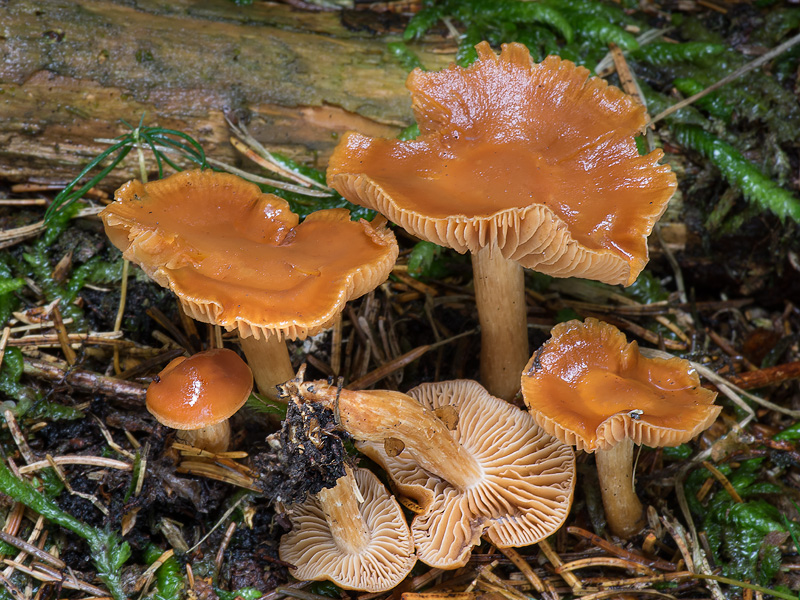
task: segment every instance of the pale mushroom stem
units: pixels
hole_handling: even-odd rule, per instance
[[[643,507],[635,491],[633,483],[633,453],[634,443],[627,438],[607,450],[596,450],[595,455],[603,503],[609,528],[617,536],[626,539],[641,530],[643,526]]]
[[[261,338],[257,339],[251,336],[244,338],[240,337],[240,343],[253,374],[259,392],[273,400],[278,399],[278,392],[276,386],[294,378],[295,374],[291,362],[286,343],[280,340],[275,335],[270,335],[267,339]]]
[[[472,259],[475,295],[481,329],[481,347],[480,370],[482,383],[491,394],[510,401],[520,388],[520,374],[528,361],[529,353],[526,306],[523,268],[515,261],[504,258],[495,244],[472,253]]]
[[[316,496],[320,504],[334,540],[338,547],[348,554],[356,554],[368,546],[370,539],[370,534],[360,510],[359,505],[363,500],[351,469],[346,466],[346,475],[338,479],[334,487],[321,490]]]
[[[231,432],[230,424],[228,418],[222,422],[199,429],[193,430],[179,430],[176,435],[178,441],[203,450],[214,453],[226,452],[230,444]]]
[[[455,441],[443,422],[413,398],[403,393],[383,390],[377,391],[355,391],[339,389],[322,381],[305,383],[300,387],[303,397],[325,404],[338,413],[339,424],[357,440],[384,443],[387,438],[398,439],[420,467],[448,482],[456,488],[464,490],[483,478],[483,470],[474,457]]]

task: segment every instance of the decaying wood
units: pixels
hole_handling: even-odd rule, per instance
[[[385,46],[392,38],[368,31],[352,32],[342,25],[340,13],[296,11],[285,5],[257,2],[253,6],[237,7],[229,0],[172,0],[168,3],[145,0],[134,3],[79,0],[8,0],[0,3],[0,176],[15,181],[66,182],[73,178],[80,166],[107,147],[93,140],[117,136],[127,131],[120,118],[136,126],[143,114],[145,123],[184,131],[196,137],[215,158],[233,163],[235,152],[229,145],[225,111],[250,119],[250,132],[269,148],[322,167],[340,133],[354,128],[370,135],[392,135],[411,122],[410,100],[404,86],[406,73]],[[416,45],[414,49],[428,68],[441,68],[454,56],[431,52],[432,46]],[[112,185],[134,176],[133,153],[127,169],[112,173]]]

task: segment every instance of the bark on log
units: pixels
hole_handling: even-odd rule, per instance
[[[250,132],[269,148],[322,168],[340,133],[354,128],[370,135],[392,135],[412,121],[409,98],[404,86],[406,72],[388,52],[386,36],[350,31],[341,24],[340,13],[295,11],[288,6],[261,2],[249,7],[238,7],[230,0],[142,0],[129,2],[54,0],[0,0],[0,177],[7,180],[62,184],[77,175],[81,166],[108,146],[93,141],[125,133],[121,118],[135,125],[144,113],[146,123],[184,131],[196,137],[212,157],[228,162],[236,161],[224,119],[225,110],[250,115]],[[413,46],[425,66],[439,69],[453,59],[429,44]],[[126,169],[115,173],[110,185],[134,176],[133,153]]]

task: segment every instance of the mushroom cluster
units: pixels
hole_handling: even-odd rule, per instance
[[[523,267],[558,277],[577,276],[630,286],[648,261],[646,239],[677,187],[660,149],[641,157],[633,139],[645,126],[645,110],[630,97],[584,69],[552,55],[536,65],[523,44],[506,44],[497,56],[486,41],[476,46],[478,60],[466,69],[454,65],[437,73],[414,70],[407,81],[421,135],[412,141],[369,138],[354,132],[346,134],[330,159],[327,182],[349,200],[384,214],[373,222],[352,222],[346,209],[319,210],[301,222],[284,201],[235,176],[207,171],[184,172],[146,185],[129,181],[101,214],[109,239],[158,283],[174,291],[188,316],[236,331],[253,372],[230,350],[218,350],[171,362],[148,391],[148,409],[175,429],[201,429],[187,440],[216,452],[227,447],[226,425],[211,425],[208,416],[224,422],[249,395],[254,377],[260,391],[275,397],[275,387],[295,377],[284,340],[301,339],[329,327],[347,302],[375,288],[387,278],[399,251],[385,216],[419,238],[471,254],[482,339],[480,383],[464,380],[420,384],[406,393],[387,390],[351,391],[324,381],[292,382],[298,398],[334,412],[328,421],[355,438],[359,450],[380,465],[416,514],[409,529],[399,505],[370,470],[353,468],[337,455],[337,469],[302,502],[281,504],[294,528],[281,539],[280,554],[296,578],[329,580],[346,589],[380,592],[393,588],[409,573],[418,558],[432,567],[451,569],[465,565],[483,535],[498,547],[526,546],[543,540],[561,527],[570,511],[575,485],[575,448],[595,453],[610,530],[625,537],[638,529],[642,510],[632,482],[632,444],[675,445],[688,440],[714,421],[720,410],[686,361],[647,359],[612,326],[590,319],[556,325],[549,341],[529,360]],[[230,399],[228,409],[212,405],[206,388],[217,375]],[[520,388],[520,375],[527,412],[508,402]],[[188,424],[173,415],[201,413]]]
[[[406,394],[385,390],[356,392],[338,388],[321,381],[305,383],[300,387],[303,398],[330,406],[337,411],[342,428],[360,442],[357,448],[385,468],[400,492],[414,501],[419,511],[412,522],[411,531],[419,559],[433,567],[452,569],[466,564],[473,547],[484,533],[498,547],[515,547],[536,543],[558,530],[566,518],[572,502],[575,478],[574,454],[572,449],[539,429],[529,414],[490,394],[474,381],[458,380],[418,385]]]

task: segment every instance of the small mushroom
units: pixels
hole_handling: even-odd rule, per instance
[[[481,379],[492,394],[508,399],[519,390],[518,375],[529,357],[523,266],[557,277],[579,276],[614,284],[631,285],[648,260],[646,239],[676,188],[676,178],[667,166],[659,166],[661,149],[640,157],[634,138],[646,125],[645,109],[628,95],[572,63],[553,55],[534,65],[524,44],[505,44],[497,57],[485,41],[476,46],[478,60],[467,69],[453,65],[439,72],[412,71],[407,81],[421,135],[415,140],[374,139],[353,132],[345,135],[330,159],[327,182],[350,201],[379,211],[414,235],[440,245],[471,253],[482,339]]]
[[[163,425],[178,430],[177,436],[180,441],[211,452],[224,452],[229,446],[231,431],[228,419],[241,408],[251,393],[253,385],[253,375],[246,363],[234,352],[228,349],[215,349],[171,360],[148,387],[146,397],[147,410]]]
[[[174,291],[186,313],[197,320],[218,324],[229,330],[237,330],[260,392],[276,398],[276,385],[295,377],[284,339],[302,339],[330,327],[348,300],[370,291],[387,278],[398,253],[396,241],[382,219],[374,224],[364,221],[352,222],[346,209],[330,209],[312,213],[301,224],[284,199],[261,192],[258,186],[233,175],[208,171],[185,171],[145,185],[133,180],[117,190],[114,202],[100,212],[109,240],[123,251],[123,257],[138,264],[157,283]]]
[[[492,543],[502,547],[523,546],[537,542],[555,532],[563,523],[570,509],[574,488],[574,455],[573,450],[540,430],[526,412],[490,394],[475,381],[460,380],[418,385],[407,394],[383,390],[354,392],[314,381],[300,387],[303,397],[337,409],[341,426],[357,440],[359,449],[386,469],[399,491],[412,499],[421,512],[414,519],[411,530],[420,560],[433,567],[450,569],[465,565],[473,548],[485,531]],[[434,414],[443,407],[451,407],[442,414],[458,412],[452,431]],[[385,439],[399,439],[405,446],[393,457],[385,448]]]
[[[401,508],[372,472],[367,470],[346,468],[347,474],[339,479],[333,488],[324,489],[301,504],[289,505],[287,511],[294,528],[281,538],[279,550],[281,559],[295,566],[290,571],[293,576],[302,580],[330,580],[343,589],[373,592],[381,592],[391,590],[409,573],[416,561],[413,542]]]
[[[551,338],[534,354],[522,375],[521,385],[525,401],[534,419],[543,429],[563,442],[595,454],[606,518],[612,532],[624,539],[636,533],[642,526],[642,507],[633,485],[633,444],[644,444],[652,447],[675,446],[688,441],[710,426],[722,408],[713,404],[717,394],[700,386],[699,377],[687,360],[676,358],[647,358],[642,356],[635,341],[628,343],[624,334],[612,325],[590,318],[584,322],[573,320],[553,327]]]

